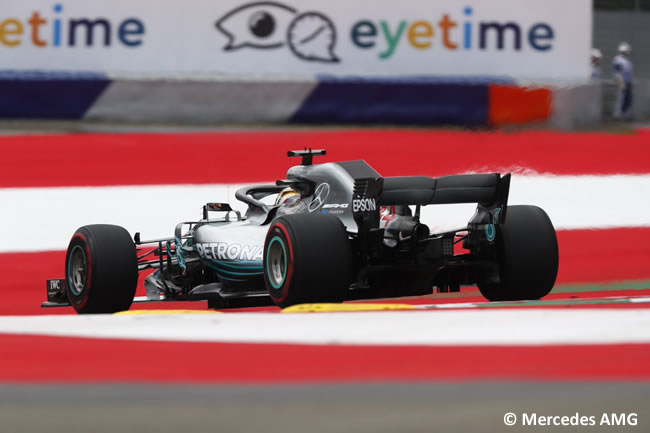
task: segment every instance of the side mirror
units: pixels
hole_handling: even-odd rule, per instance
[[[225,221],[230,222],[230,213],[233,212],[237,215],[237,221],[241,221],[242,219],[240,212],[232,209],[228,203],[206,203],[203,207],[203,219],[208,221],[209,212],[226,212]]]

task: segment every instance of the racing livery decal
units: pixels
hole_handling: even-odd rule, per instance
[[[358,213],[356,212],[376,211],[377,207],[375,198],[365,198],[361,199],[353,199],[353,212]]]
[[[319,185],[316,189],[314,193],[314,197],[310,203],[308,207],[309,211],[311,212],[315,211],[321,207],[324,203],[328,197],[330,192],[330,188],[329,184],[324,182]]]
[[[235,243],[231,244],[224,242],[217,242],[215,243],[199,243],[195,245],[195,249],[202,258],[206,259],[240,261],[261,261],[263,257],[263,247],[259,246],[240,245]]]

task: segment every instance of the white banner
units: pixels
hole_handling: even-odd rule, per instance
[[[110,0],[3,0],[0,10],[0,70],[86,71],[164,75],[219,74],[242,76],[319,76],[502,76],[526,79],[586,79],[589,74],[589,51],[591,47],[592,0],[551,0],[537,1],[515,0],[392,0],[293,0],[250,2],[243,0]]]

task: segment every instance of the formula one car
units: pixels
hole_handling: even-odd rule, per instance
[[[310,302],[341,302],[345,300],[408,296],[430,294],[436,288],[443,292],[459,291],[461,285],[476,285],[489,301],[539,299],[552,291],[558,268],[558,250],[555,230],[547,214],[536,206],[507,206],[511,174],[471,174],[440,177],[382,177],[364,161],[355,161],[313,164],[313,156],[326,155],[324,150],[289,151],[288,156],[302,158],[301,164],[289,169],[286,178],[273,184],[248,186],[237,191],[236,198],[248,206],[244,215],[226,203],[208,203],[203,206],[203,217],[199,221],[178,223],[172,238],[141,241],[139,232],[132,238],[124,228],[111,225],[92,225],[81,227],[72,237],[66,254],[65,279],[47,281],[48,301],[43,306],[72,305],[78,313],[110,313],[129,309],[134,299],[139,273],[153,269],[144,281],[147,296],[135,298],[137,302],[189,301],[207,300],[209,308],[229,308],[277,304],[281,307]],[[465,228],[434,234],[420,219],[421,206],[477,202],[476,212]]]

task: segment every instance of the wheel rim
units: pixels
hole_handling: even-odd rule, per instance
[[[267,250],[267,276],[270,283],[274,289],[278,289],[282,287],[286,279],[287,261],[286,249],[283,241],[280,237],[276,236],[270,240]]]
[[[77,245],[72,249],[68,263],[68,287],[73,295],[78,296],[81,294],[86,285],[87,271],[87,259],[85,251],[81,246]]]

